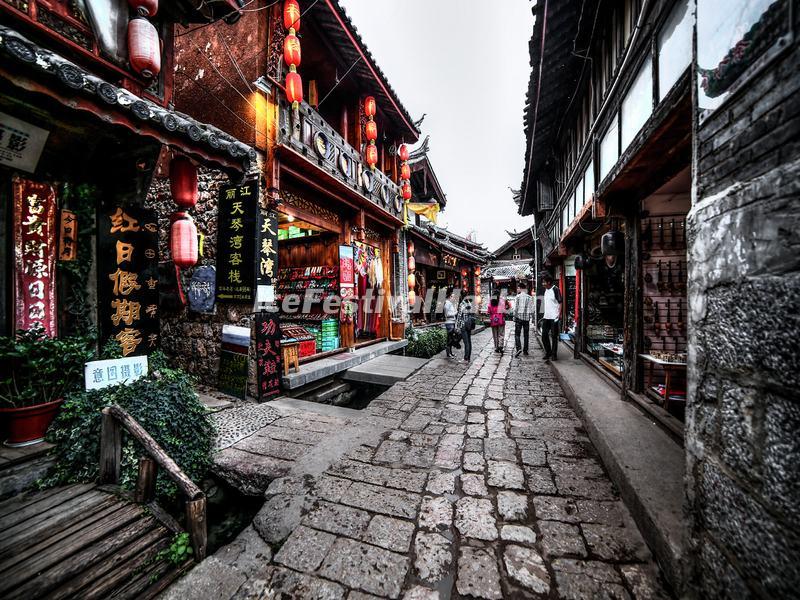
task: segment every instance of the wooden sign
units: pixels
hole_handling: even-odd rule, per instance
[[[27,330],[40,325],[48,336],[57,336],[55,264],[56,246],[55,215],[56,207],[56,194],[53,186],[16,177],[13,181],[14,220],[13,232],[14,238],[14,264],[15,330]]]
[[[242,399],[246,398],[248,374],[248,356],[250,340],[250,328],[223,324],[222,337],[222,345],[218,375],[218,388],[225,393]]]
[[[253,304],[255,296],[256,255],[258,196],[258,180],[252,180],[239,185],[223,186],[220,190],[218,209],[217,276],[217,302]]]
[[[259,208],[258,243],[256,279],[257,283],[257,302],[261,304],[272,303],[275,298],[275,281],[278,265],[278,254],[277,250],[278,238],[278,221],[276,213]]]
[[[76,259],[77,255],[77,240],[78,226],[76,214],[66,209],[62,209],[60,217],[59,246],[59,261],[72,261]]]
[[[256,338],[256,369],[259,401],[281,394],[281,362],[280,347],[281,331],[277,312],[263,312],[255,314]]]
[[[115,208],[98,216],[98,293],[100,324],[103,337],[116,339],[121,348],[123,356],[147,354],[159,347],[158,233],[157,218],[155,211],[133,206]]]

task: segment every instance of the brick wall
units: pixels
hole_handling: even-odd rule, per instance
[[[222,325],[226,324],[251,327],[253,305],[217,304],[213,315],[202,315],[191,312],[186,308],[175,311],[161,309],[161,349],[172,359],[174,364],[194,375],[201,384],[216,386],[220,353]],[[217,200],[219,187],[230,182],[227,175],[220,171],[200,167],[198,173],[199,201],[189,212],[195,221],[198,232],[205,235],[203,257],[199,259],[198,265],[216,265],[217,224]],[[155,177],[151,185],[147,199],[147,206],[158,211],[159,219],[159,249],[161,260],[169,260],[169,216],[178,209],[171,197],[168,178]],[[187,269],[182,273],[185,292],[194,269]],[[254,382],[254,371],[249,379]]]
[[[751,80],[745,88],[698,127],[697,136],[696,175],[697,197],[688,219],[690,331],[689,388],[686,429],[687,469],[687,506],[690,519],[691,575],[700,597],[795,597],[800,586],[800,333],[800,88],[800,46],[796,43]]]

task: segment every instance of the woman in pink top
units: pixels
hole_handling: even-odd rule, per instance
[[[505,333],[505,313],[510,307],[507,300],[496,293],[492,297],[489,302],[488,311],[489,320],[495,347],[495,352],[502,353],[503,349]]]

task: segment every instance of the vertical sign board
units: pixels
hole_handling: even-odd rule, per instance
[[[277,215],[273,212],[263,209],[259,209],[257,268],[256,272],[257,288],[257,304],[263,304],[272,303],[275,299],[275,277],[278,267],[277,237],[278,227]]]
[[[256,238],[258,202],[259,193],[257,180],[252,180],[239,185],[223,186],[220,190],[218,209],[217,276],[217,301],[224,303],[242,303],[253,304],[255,297],[256,250]]]
[[[77,255],[77,238],[78,226],[76,214],[66,209],[62,209],[61,213],[59,239],[59,261],[72,261],[76,259]]]
[[[13,232],[14,236],[15,271],[14,279],[15,321],[14,330],[27,330],[40,325],[48,336],[55,336],[57,332],[55,262],[57,247],[57,233],[55,229],[56,195],[55,190],[51,185],[15,178],[13,182],[14,216]]]
[[[281,381],[281,363],[280,348],[281,332],[277,312],[263,312],[255,314],[256,334],[256,365],[258,392],[259,401],[279,394]]]
[[[100,324],[104,338],[114,338],[119,343],[123,356],[147,354],[158,348],[159,326],[158,305],[159,301],[158,278],[158,237],[157,216],[154,211],[133,206],[114,208],[98,217],[98,293]]]
[[[246,398],[248,374],[248,356],[250,340],[250,328],[223,324],[222,335],[222,343],[218,376],[218,388],[223,392],[242,399]]]

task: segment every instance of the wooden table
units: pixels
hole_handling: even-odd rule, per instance
[[[650,364],[651,372],[650,382],[652,385],[652,367],[659,364],[664,370],[665,380],[664,384],[665,390],[663,401],[663,408],[668,408],[669,403],[672,392],[672,376],[675,371],[686,371],[687,363],[683,362],[672,362],[663,360],[655,357],[649,354],[638,355]],[[648,393],[652,386],[648,386]]]

